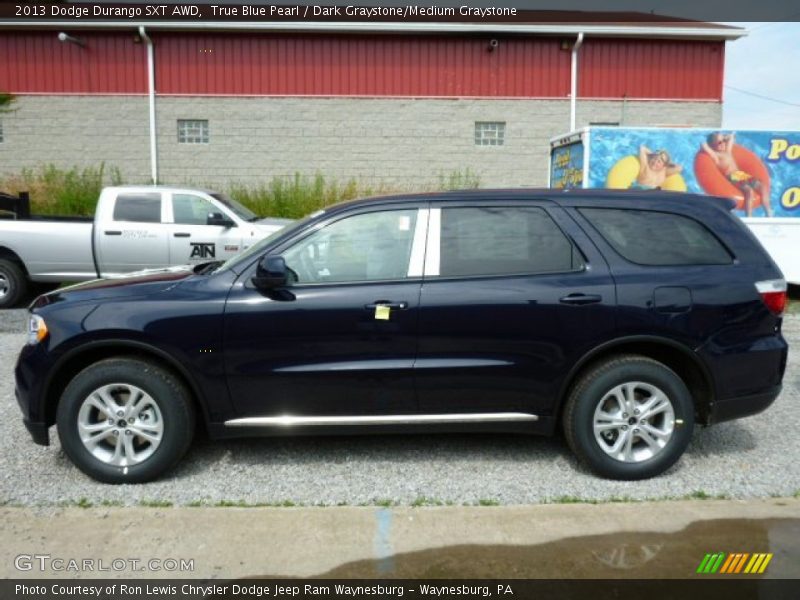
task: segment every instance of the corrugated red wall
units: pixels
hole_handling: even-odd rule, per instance
[[[625,96],[632,98],[700,99],[718,100],[722,98],[724,63],[724,42],[671,40],[609,39],[587,38],[581,50],[578,97],[605,98],[619,98]]]
[[[494,53],[488,51],[489,36],[371,36],[298,34],[162,33],[153,34],[156,48],[156,93],[171,95],[302,95],[342,96],[566,98],[569,94],[570,52],[558,37],[503,37]],[[131,32],[80,32],[86,47],[57,41],[57,31],[5,32],[0,36],[0,90],[15,93],[146,94],[146,48]],[[724,42],[587,38],[580,54],[579,98],[622,98],[721,99],[724,58]]]
[[[57,37],[59,31],[23,32],[0,31],[0,91],[19,93],[71,93],[104,94],[118,93],[129,94],[147,93],[146,60],[145,44],[134,42],[135,33],[132,29],[129,33],[82,32],[74,34],[86,43],[83,47],[67,42],[60,42]]]
[[[374,96],[459,96],[562,97],[569,93],[569,53],[561,50],[558,40],[548,38],[506,39],[495,52],[488,52],[489,37],[405,36],[363,36],[279,35],[245,36],[230,34],[172,35],[156,36],[158,51],[157,76],[159,93],[172,94],[337,95]]]

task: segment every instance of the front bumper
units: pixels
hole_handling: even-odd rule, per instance
[[[711,403],[708,421],[708,425],[750,416],[759,413],[767,409],[775,400],[779,395],[782,389],[782,385],[778,385],[762,392],[723,400],[718,400]]]
[[[39,445],[46,446],[50,446],[49,433],[49,427],[44,423],[33,423],[23,418],[24,424],[32,438],[33,442]]]
[[[43,393],[43,377],[42,373],[46,372],[42,367],[47,364],[44,349],[40,346],[26,346],[21,350],[15,369],[15,396],[22,413],[24,423],[35,443],[41,445],[49,445],[49,435],[48,430],[53,421],[49,422],[42,401]]]

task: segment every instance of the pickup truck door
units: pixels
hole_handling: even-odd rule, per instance
[[[220,213],[225,217],[230,217],[226,212],[201,195],[188,193],[171,193],[170,198],[171,216],[167,219],[173,222],[168,226],[169,252],[170,263],[174,265],[187,264],[195,264],[218,260],[226,260],[242,251],[242,229],[231,220],[232,226],[212,225],[207,224],[209,213]]]
[[[98,270],[101,276],[120,274],[151,268],[165,267],[169,265],[169,256],[166,226],[162,224],[162,192],[128,192],[119,194],[114,200],[113,209],[104,215],[98,215],[95,226],[95,251]]]

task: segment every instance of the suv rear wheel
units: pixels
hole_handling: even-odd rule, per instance
[[[694,409],[691,395],[685,384],[677,374],[662,363],[637,355],[625,355],[608,360],[593,367],[580,378],[568,398],[564,414],[563,425],[567,441],[574,453],[597,474],[613,479],[630,480],[644,479],[661,474],[674,464],[684,452],[691,438],[694,422]]]
[[[72,461],[87,475],[107,483],[136,483],[152,480],[174,466],[187,451],[194,431],[194,413],[187,390],[173,374],[148,362],[136,359],[116,358],[101,361],[84,369],[68,384],[58,405],[57,428],[63,449]]]

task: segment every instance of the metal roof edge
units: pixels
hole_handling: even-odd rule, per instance
[[[297,21],[275,22],[256,21],[252,22],[220,21],[195,22],[155,21],[132,20],[128,21],[26,20],[0,20],[0,28],[41,29],[131,29],[143,26],[149,30],[222,31],[283,31],[349,33],[498,33],[552,35],[576,35],[581,32],[588,36],[683,38],[701,39],[732,40],[746,36],[748,32],[743,28],[725,28],[696,26],[676,26],[625,24],[590,24],[578,23],[560,24],[468,23],[454,22],[448,23],[368,22],[301,22]]]

